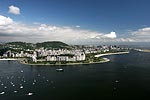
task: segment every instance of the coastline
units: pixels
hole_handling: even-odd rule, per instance
[[[4,58],[0,59],[0,61],[14,61],[19,60],[21,59],[9,58],[5,58],[3,59]]]
[[[142,52],[150,53],[150,50],[142,50]]]
[[[102,58],[103,60],[104,61],[96,62],[82,63],[75,63],[61,64],[34,64],[26,63],[21,59],[7,58],[3,58],[5,59],[0,59],[0,61],[18,61],[22,64],[29,65],[37,65],[41,66],[42,65],[46,66],[50,66],[54,65],[52,66],[57,65],[64,65],[62,66],[67,65],[81,65],[94,64],[105,63],[110,61],[110,59],[106,58]]]
[[[28,65],[35,65],[40,66],[44,65],[45,66],[49,66],[54,65],[52,66],[58,65],[62,66],[69,65],[83,65],[96,64],[105,63],[110,61],[110,59],[106,58],[102,58],[103,60],[104,61],[96,62],[82,63],[75,63],[61,64],[31,64],[25,63],[20,61],[20,63]],[[94,56],[96,57],[100,57],[110,55],[115,55],[122,54],[126,54],[131,53],[129,51],[127,52],[121,52],[113,53],[99,54]]]
[[[150,53],[150,50],[142,49],[133,49],[137,51],[142,52]]]
[[[59,66],[72,65],[83,65],[96,64],[105,63],[110,61],[111,60],[107,58],[103,58],[104,60],[105,61],[96,62],[82,63],[75,63],[61,64],[35,64],[25,63],[21,61],[19,62],[22,64],[29,65],[31,65],[36,66],[34,65],[40,66],[44,65],[45,66]]]
[[[36,66],[34,65],[40,66],[44,65],[45,66],[53,66],[58,65],[62,66],[69,65],[83,65],[96,64],[105,63],[110,61],[110,59],[106,58],[102,58],[103,60],[98,62],[94,62],[84,63],[75,63],[61,64],[34,64],[26,63],[21,59],[17,59],[13,58],[15,59],[11,58],[7,58],[3,59],[0,59],[0,61],[8,60],[9,62],[9,60],[14,61],[18,61],[22,64],[28,65],[32,65]],[[99,57],[111,55],[124,54],[130,53],[128,52],[118,52],[116,53],[111,53],[101,54],[95,55],[95,57]]]
[[[95,55],[95,57],[99,57],[111,55],[115,55],[122,54],[126,54],[131,53],[129,51],[127,52],[122,52],[112,53],[108,53]]]

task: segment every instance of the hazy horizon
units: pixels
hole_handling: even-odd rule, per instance
[[[129,46],[133,47],[131,46],[142,47],[150,47],[150,42],[127,42],[129,43],[124,42],[120,43],[116,42],[110,43],[111,42],[107,42],[103,43],[105,42],[101,43],[82,43],[78,44],[80,43],[75,44],[77,43],[72,44],[74,43],[69,43],[61,41],[58,42],[60,42],[67,43],[65,44],[72,45],[96,45],[94,46],[103,45],[116,45],[120,46],[118,45],[123,46]],[[35,43],[49,42],[55,42],[53,41],[48,41],[34,42],[20,41],[7,41],[3,42],[5,41],[1,42],[0,40],[0,43],[4,44],[2,43],[16,42],[23,42],[37,44]]]

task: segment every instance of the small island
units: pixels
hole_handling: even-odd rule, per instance
[[[58,41],[49,41],[47,42],[40,43],[32,44],[34,43],[18,42],[11,42],[3,44],[0,44],[1,45],[0,50],[0,56],[1,60],[19,60],[22,64],[35,65],[68,65],[85,64],[89,64],[102,63],[110,61],[109,59],[101,57],[103,56],[115,54],[120,54],[129,53],[127,48],[120,48],[119,46],[113,45],[115,46],[109,45],[111,46],[102,45],[104,46],[98,45],[100,46],[86,45],[69,45],[65,43]]]

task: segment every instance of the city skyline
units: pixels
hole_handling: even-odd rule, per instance
[[[37,0],[39,1],[33,0],[15,0],[11,1],[7,0],[1,0],[0,3],[0,42],[15,41],[37,42],[50,41],[61,41],[72,44],[90,44],[101,43],[128,43],[128,44],[132,42],[136,43],[141,42],[150,42],[150,23],[148,22],[150,14],[148,13],[150,9],[149,5],[150,1],[146,0],[128,0],[124,1],[118,0],[75,0],[77,1],[71,0]]]

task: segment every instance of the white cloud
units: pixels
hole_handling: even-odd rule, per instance
[[[0,25],[6,25],[14,23],[13,22],[13,20],[11,18],[2,16],[1,14],[0,17]]]
[[[150,27],[144,27],[146,28],[142,28],[135,31],[131,31],[130,34],[131,32],[131,37],[129,37],[135,41],[133,42],[150,42]]]
[[[119,38],[115,39],[114,43],[115,42],[137,42],[135,40],[127,37],[125,38]]]
[[[69,43],[77,43],[83,42],[88,43],[100,41],[110,41],[115,38],[116,38],[116,36],[115,32],[111,32],[110,34],[101,33],[99,32],[82,29],[77,29],[72,27],[64,26],[56,26],[44,24],[28,25],[21,23],[16,22],[11,19],[11,18],[3,16],[1,16],[0,21],[4,23],[0,25],[0,35],[8,37],[8,36],[12,37],[17,41],[21,41],[36,42],[45,41],[56,40],[63,41]],[[6,23],[3,22],[3,20],[4,19],[8,19],[11,21],[5,21]]]
[[[15,15],[19,15],[20,13],[20,8],[12,5],[10,6],[9,7],[9,11],[8,12]]]
[[[34,23],[31,25],[29,25],[13,21],[11,18],[0,15],[0,40],[7,40],[14,41],[12,40],[19,41],[36,42],[57,40],[62,41],[68,43],[86,43],[90,44],[106,42],[150,42],[150,27],[147,27],[139,29],[135,31],[129,31],[129,33],[118,37],[116,33],[117,32],[103,33],[94,31],[78,28],[66,26],[58,26],[43,24],[38,23]]]
[[[106,36],[104,37],[112,38],[113,39],[117,37],[116,34],[116,32],[112,32],[103,36]]]
[[[150,42],[150,27],[147,27],[139,29],[135,31],[131,31],[127,34],[124,36],[118,37],[116,34],[116,32],[112,32],[108,33],[109,34],[94,31],[78,28],[80,29],[78,29],[74,27],[64,26],[57,26],[44,24],[36,23],[29,25],[21,23],[16,22],[11,19],[11,18],[0,15],[0,40],[7,40],[14,41],[12,40],[18,41],[37,42],[46,41],[57,40],[69,43],[86,43],[90,44],[94,43],[111,42]]]
[[[132,35],[149,35],[150,37],[150,27],[146,27],[146,28],[139,29],[136,31],[132,32]]]

